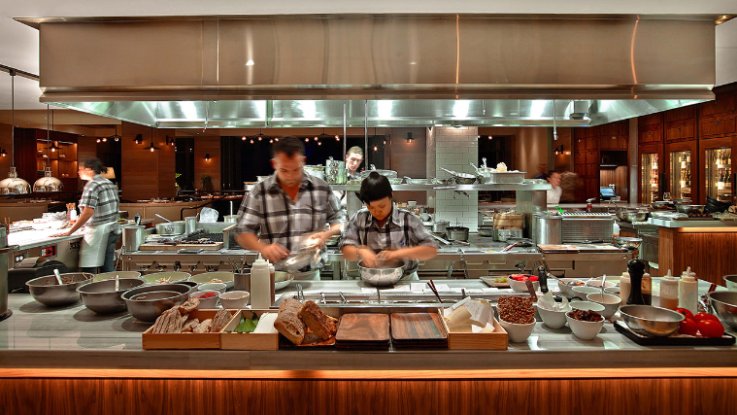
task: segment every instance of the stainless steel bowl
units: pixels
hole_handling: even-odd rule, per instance
[[[362,280],[371,285],[376,286],[391,286],[398,282],[403,275],[403,271],[402,267],[405,263],[399,262],[392,264],[386,264],[381,267],[373,268],[364,267],[361,261],[358,265]]]
[[[469,228],[460,226],[450,226],[446,228],[446,232],[448,239],[462,241],[467,241],[469,236]]]
[[[632,331],[646,336],[657,337],[663,337],[668,336],[676,332],[679,328],[680,323],[685,317],[681,314],[675,311],[664,308],[645,305],[627,305],[620,307],[619,312],[626,324]]]
[[[646,211],[630,211],[627,213],[628,219],[628,221],[632,223],[637,222],[644,222],[647,218],[648,212]]]
[[[619,245],[624,248],[639,249],[643,241],[642,238],[630,237],[616,237],[615,242]]]
[[[158,285],[139,287],[125,292],[120,296],[125,302],[128,309],[132,316],[139,320],[146,322],[153,322],[166,310],[186,300],[190,291],[190,287],[178,284],[162,284]]]
[[[185,231],[185,225],[184,221],[176,221],[172,222],[168,222],[160,223],[156,225],[156,233],[159,235],[182,235]]]
[[[67,273],[61,274],[62,280],[69,280],[69,282],[61,285],[57,285],[56,277],[52,275],[36,278],[31,280],[26,283],[33,298],[37,301],[49,307],[58,307],[73,304],[79,301],[80,297],[77,288],[92,281],[94,275],[90,273]]]
[[[676,207],[677,212],[687,214],[697,213],[698,214],[703,214],[705,206],[705,205],[682,204],[677,204]]]
[[[121,294],[131,289],[142,285],[145,283],[142,279],[134,278],[122,278],[118,280],[119,286],[117,292],[115,289],[115,280],[105,280],[97,282],[93,282],[82,286],[77,289],[85,306],[96,313],[101,314],[112,314],[126,311],[127,307],[125,301],[121,298]]]
[[[713,292],[708,295],[710,304],[717,316],[733,330],[737,330],[737,291],[720,291],[716,292]]]

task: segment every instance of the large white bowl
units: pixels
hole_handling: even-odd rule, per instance
[[[524,293],[528,293],[529,292],[527,288],[526,283],[522,281],[517,281],[510,278],[508,282],[510,286],[514,292]],[[536,292],[539,291],[539,282],[537,281],[533,281],[535,282],[532,282],[533,287]]]
[[[250,293],[247,291],[242,291],[238,290],[224,293],[220,295],[220,300],[223,308],[228,309],[241,309],[245,308],[248,304],[250,297]]]
[[[192,275],[189,280],[197,283],[202,284],[214,282],[221,282],[226,284],[228,288],[233,288],[234,282],[234,273],[225,271],[217,271],[215,272],[206,272],[200,274]]]
[[[575,300],[570,302],[571,308],[573,309],[589,311],[594,311],[601,314],[605,309],[604,305],[591,301]]]
[[[176,271],[164,271],[145,275],[142,278],[145,280],[147,284],[170,284],[175,283],[181,281],[189,281],[191,274],[186,272]],[[159,280],[163,280],[160,283]]]
[[[585,285],[590,287],[601,288],[602,282],[601,280],[588,280]],[[615,283],[610,281],[606,281],[605,284],[605,289],[608,288],[616,287],[618,285]]]
[[[601,305],[605,308],[600,314],[605,318],[609,318],[616,313],[622,301],[620,297],[612,294],[606,294],[597,293],[593,294],[587,294],[587,300]]]
[[[522,324],[510,323],[503,320],[499,319],[500,324],[508,333],[509,341],[517,343],[526,342],[527,339],[531,334],[535,326],[536,320],[533,320],[533,322],[528,324]]]
[[[219,292],[221,294],[226,292],[227,287],[225,283],[206,283],[204,284],[200,284],[197,289],[199,291],[210,291],[210,290]]]
[[[564,327],[566,323],[565,314],[572,309],[569,305],[565,310],[559,311],[553,310],[545,308],[537,304],[538,313],[539,313],[545,326],[554,329],[558,329]]]
[[[573,288],[579,286],[583,286],[586,284],[583,280],[576,278],[560,278],[558,285],[560,291],[562,295],[570,299],[574,296]],[[580,285],[567,285],[572,282],[580,283]]]
[[[588,294],[596,293],[600,293],[601,292],[600,288],[598,288],[587,286],[578,286],[572,288],[573,294],[573,298],[579,298],[582,300],[584,300]]]
[[[569,313],[566,313],[566,319],[569,326],[574,335],[579,338],[583,340],[590,340],[595,338],[598,334],[603,326],[604,322],[604,317],[598,322],[591,322],[578,320],[573,318],[569,316],[570,311]]]
[[[287,287],[294,279],[294,275],[290,274],[285,271],[276,271],[275,273],[274,286],[275,290],[279,290]]]

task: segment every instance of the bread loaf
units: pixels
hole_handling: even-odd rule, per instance
[[[301,309],[299,313],[299,317],[319,339],[324,340],[329,339],[335,335],[337,331],[337,320],[326,315],[314,301],[307,301]]]
[[[281,334],[296,345],[303,344],[305,333],[305,324],[300,320],[299,315],[302,305],[298,300],[292,299],[288,299],[280,304],[278,315],[274,323],[274,326],[278,331]]]

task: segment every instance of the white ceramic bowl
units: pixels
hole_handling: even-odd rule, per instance
[[[275,290],[279,290],[285,288],[290,284],[293,279],[294,281],[294,276],[284,271],[276,271],[274,281]]]
[[[606,288],[605,287],[604,292],[607,294],[611,294],[619,296],[620,292],[620,287],[619,286]]]
[[[588,280],[585,285],[591,287],[601,288],[602,282],[601,280]],[[615,283],[610,281],[606,281],[605,284],[605,289],[608,288],[615,287],[618,285]]]
[[[535,326],[536,320],[531,323],[527,324],[522,324],[510,323],[503,320],[499,319],[500,324],[508,333],[509,341],[517,343],[526,342],[527,339],[531,334]]]
[[[611,294],[606,294],[597,293],[593,294],[587,294],[587,300],[604,306],[604,310],[600,314],[605,318],[610,318],[618,309],[621,302],[621,298],[615,295]]]
[[[528,290],[525,282],[519,281],[514,280],[510,278],[508,282],[510,286],[514,292],[524,293],[528,293]],[[539,291],[539,282],[535,281],[533,282],[532,283],[533,287],[536,292]]]
[[[578,286],[572,288],[573,294],[573,298],[578,298],[584,300],[588,294],[597,293],[601,292],[600,288],[598,288],[587,286]]]
[[[558,283],[559,289],[562,295],[568,298],[572,298],[574,295],[573,288],[579,286],[583,286],[586,284],[583,280],[576,278],[560,278]],[[573,282],[581,285],[568,285]]]
[[[219,282],[225,283],[228,288],[233,288],[234,280],[234,273],[225,271],[218,271],[216,272],[206,272],[200,274],[192,275],[189,280],[200,284]]]
[[[594,311],[601,314],[606,308],[602,305],[592,301],[587,301],[575,300],[570,302],[571,308],[577,310]]]
[[[198,287],[198,291],[210,291],[210,290],[219,292],[220,294],[225,293],[227,287],[225,283],[206,283],[204,284],[200,284]]]
[[[220,295],[220,300],[223,308],[228,309],[241,309],[245,308],[248,304],[250,297],[250,293],[247,291],[243,291],[237,290],[224,293]]]
[[[147,284],[170,284],[175,283],[181,281],[189,281],[191,274],[185,272],[177,271],[164,271],[145,275],[141,277],[146,281]]]
[[[198,298],[200,302],[197,309],[216,309],[219,296],[219,291],[209,290],[205,291],[198,291],[191,294],[190,297],[194,297]],[[210,297],[203,298],[202,296],[207,293],[215,293],[215,295]]]
[[[604,317],[598,322],[593,322],[577,320],[569,316],[570,311],[569,313],[566,313],[566,319],[569,326],[574,335],[579,338],[583,340],[590,340],[595,338],[598,334],[603,326],[604,322]]]
[[[540,316],[545,326],[554,329],[558,329],[564,327],[566,323],[565,314],[572,309],[569,305],[565,310],[559,311],[553,310],[545,308],[537,304],[537,309]]]

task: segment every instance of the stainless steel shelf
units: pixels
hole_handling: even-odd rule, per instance
[[[534,184],[474,184],[452,185],[409,185],[405,184],[399,185],[392,185],[393,191],[439,191],[443,190],[462,191],[544,191],[551,189],[551,185],[546,183],[536,183]],[[332,185],[333,190],[360,191],[360,185],[355,185]]]

